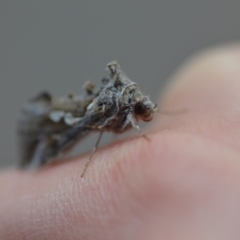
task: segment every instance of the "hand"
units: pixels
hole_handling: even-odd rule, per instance
[[[159,108],[168,110],[187,109],[186,113],[173,116],[164,116],[156,113],[154,126],[147,134],[151,140],[147,141],[141,137],[129,139],[98,150],[83,179],[81,174],[88,155],[64,162],[52,167],[41,170],[35,173],[13,170],[0,173],[0,240],[23,239],[85,239],[121,240],[128,239],[151,239],[182,239],[186,240],[207,239],[240,239],[240,76],[240,47],[236,45],[204,52],[193,59],[178,71],[163,98]]]

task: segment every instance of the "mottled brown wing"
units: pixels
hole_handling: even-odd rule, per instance
[[[43,92],[26,103],[21,112],[21,115],[18,124],[18,136],[20,152],[20,166],[25,167],[36,168],[48,162],[57,157],[60,153],[64,152],[72,146],[77,143],[77,141],[87,135],[92,129],[88,126],[91,126],[99,121],[104,121],[103,113],[92,114],[89,116],[84,116],[86,106],[92,101],[95,96],[94,95],[84,99],[78,98],[72,101],[63,101],[64,105],[58,104],[56,109],[56,98],[54,102],[52,97],[49,93]],[[80,119],[73,125],[69,125],[62,119],[56,123],[49,118],[49,113],[57,110],[63,111],[66,113],[71,113],[74,119],[76,117]],[[60,104],[61,100],[57,100]]]
[[[42,92],[35,97],[31,99],[26,103],[22,109],[18,123],[18,140],[20,159],[20,166],[26,166],[31,162],[33,158],[37,148],[39,148],[39,143],[45,138],[49,135],[55,133],[59,133],[69,128],[67,125],[62,122],[52,124],[48,118],[48,114],[51,110],[52,96],[46,92]]]

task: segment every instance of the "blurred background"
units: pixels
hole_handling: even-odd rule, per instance
[[[107,63],[112,60],[117,60],[130,78],[138,83],[144,93],[149,94],[156,103],[159,93],[173,73],[185,60],[199,50],[223,43],[237,41],[240,36],[240,0],[210,0],[206,1],[178,0],[168,0],[130,1],[125,0],[113,1],[100,0],[96,1],[48,0],[0,0],[0,124],[0,167],[12,165],[17,162],[16,137],[16,123],[19,111],[22,105],[26,100],[42,90],[47,90],[58,96],[66,94],[69,90],[73,90],[77,93],[82,93],[82,86],[86,80],[91,80],[99,86],[101,78],[106,75],[104,70]],[[75,151],[81,153],[93,148],[96,140],[96,135],[83,141]],[[108,135],[101,145],[110,139]]]

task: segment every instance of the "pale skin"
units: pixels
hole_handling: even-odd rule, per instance
[[[149,130],[144,132],[151,141],[147,141],[141,136],[129,139],[97,150],[83,179],[81,173],[88,158],[88,154],[39,171],[34,173],[16,170],[5,170],[0,173],[0,239],[59,239],[101,239],[105,240],[146,239],[182,239],[187,240],[218,239],[240,239],[240,48],[238,44],[214,49],[200,54],[188,62],[174,75],[173,79],[159,105],[159,109],[173,110],[187,108],[187,113],[171,116],[155,115],[155,120]]]

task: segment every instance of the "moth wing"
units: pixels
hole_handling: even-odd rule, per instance
[[[52,121],[49,117],[49,113],[52,112],[51,97],[48,93],[42,93],[30,100],[24,107],[22,111],[18,126],[18,135],[20,150],[20,166],[25,167],[36,168],[45,164],[51,161],[62,153],[65,152],[77,143],[77,141],[87,135],[93,129],[89,126],[92,126],[97,123],[97,125],[101,124],[101,121],[104,121],[103,113],[97,113],[79,118],[74,116],[66,118],[56,122]],[[79,120],[75,122],[76,118]]]
[[[42,142],[48,138],[47,136],[54,134],[59,134],[69,128],[64,122],[55,123],[53,124],[48,118],[48,114],[52,108],[52,96],[47,92],[42,92],[30,100],[23,106],[18,123],[18,141],[20,160],[20,166],[26,166],[30,164],[33,160],[36,155],[36,152],[41,151],[39,150],[44,147]]]
[[[101,114],[98,113],[81,119],[80,121],[73,126],[61,132],[61,134],[46,134],[42,136],[34,147],[35,147],[32,155],[29,162],[26,166],[32,168],[36,168],[50,162],[55,158],[57,158],[60,154],[64,153],[71,148],[81,139],[91,132],[92,130],[90,126],[97,121],[102,121],[103,117],[101,112]]]
[[[18,123],[18,142],[20,158],[20,165],[23,166],[27,164],[30,160],[37,145],[39,141],[39,134],[41,134],[41,129],[40,131],[39,126],[45,117],[47,113],[51,107],[51,102],[52,96],[47,92],[42,92],[30,100],[23,106]]]

